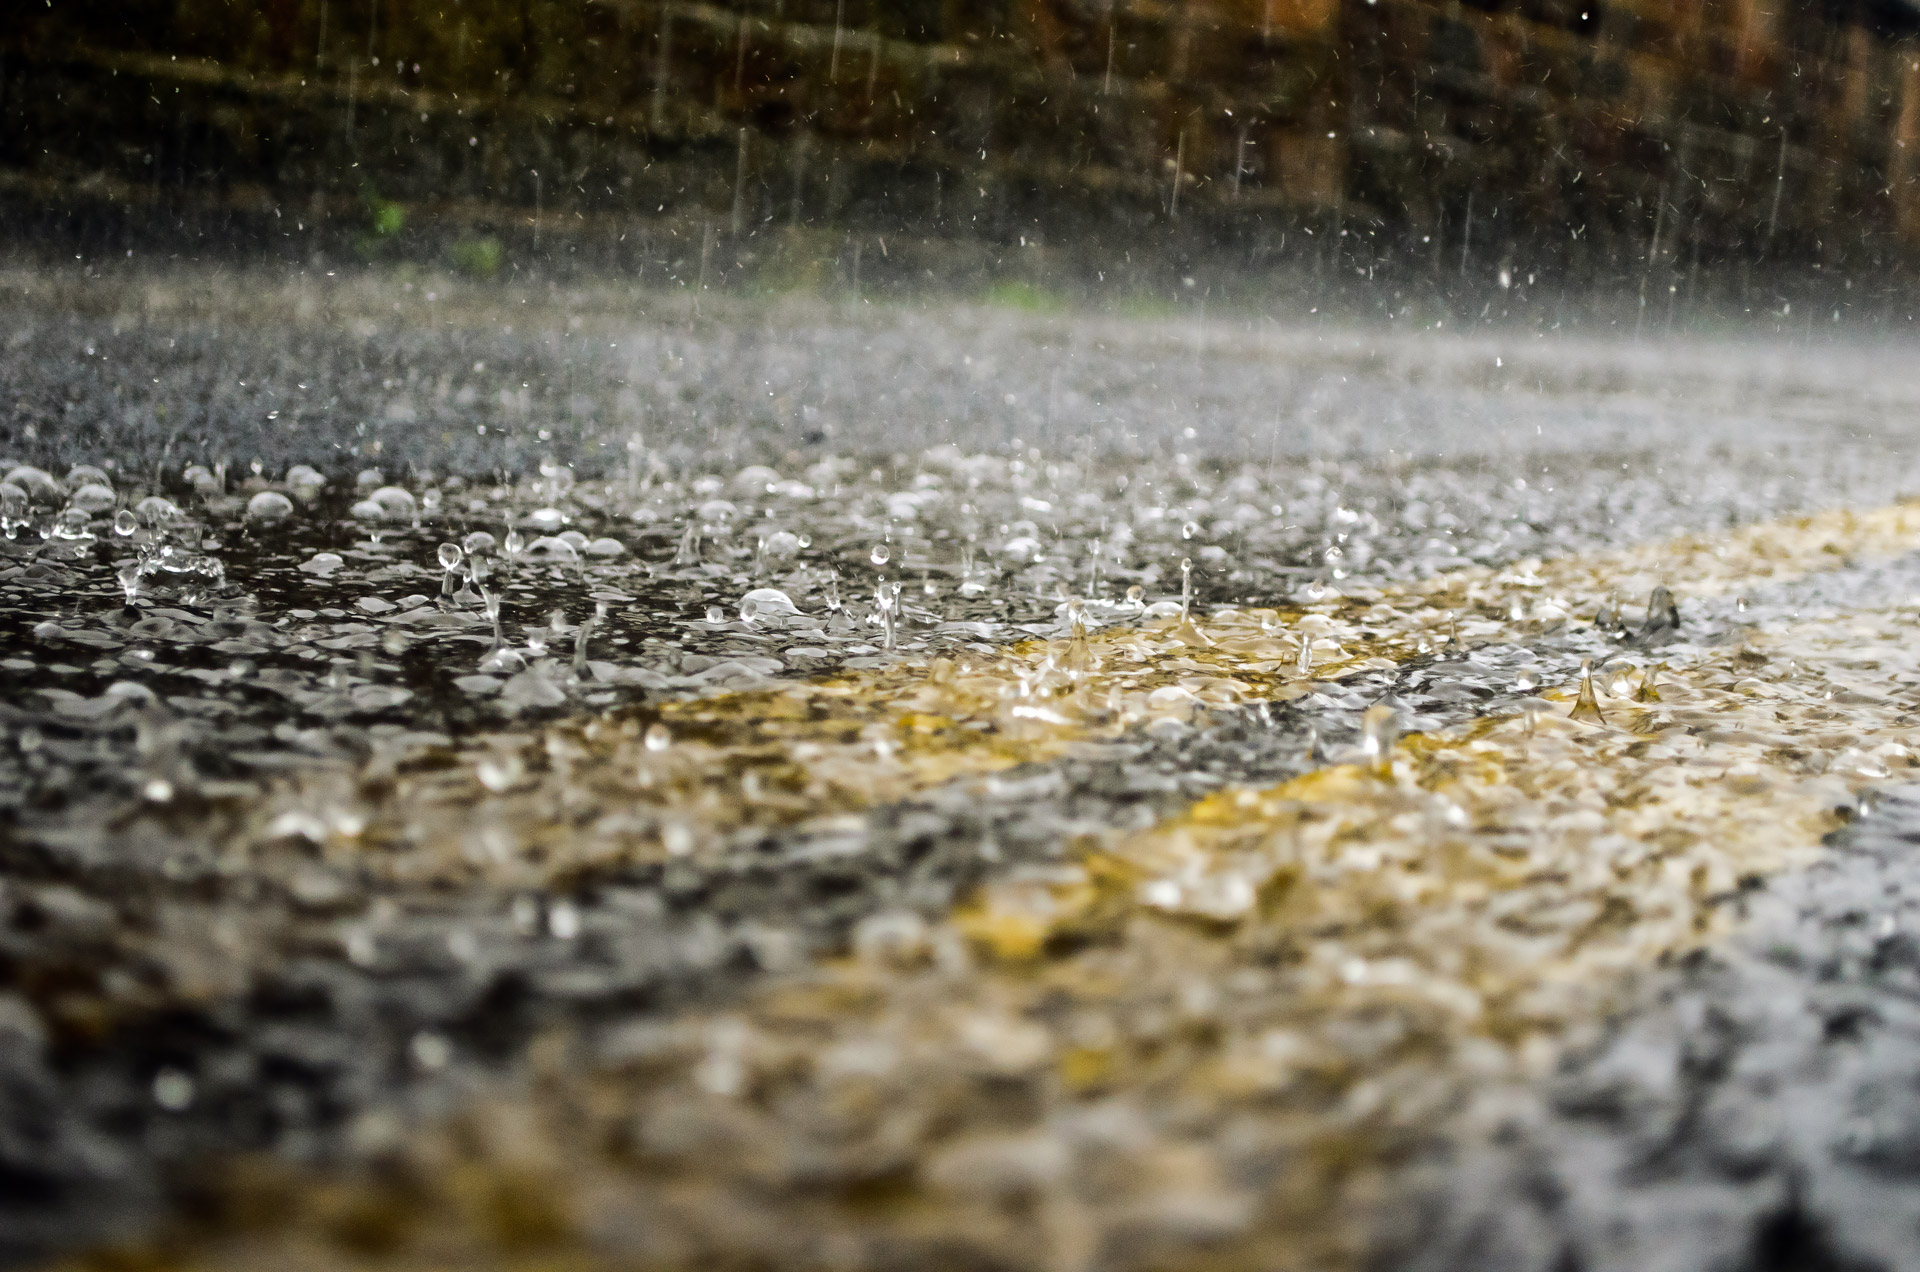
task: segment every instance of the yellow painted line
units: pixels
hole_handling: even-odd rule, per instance
[[[1289,699],[1368,667],[1387,667],[1458,641],[1525,640],[1563,621],[1588,622],[1602,605],[1623,607],[1636,623],[1654,587],[1665,586],[1683,601],[1799,578],[1855,560],[1920,549],[1920,508],[1902,505],[1863,513],[1835,512],[1565,560],[1452,572],[1399,590],[1361,593],[1283,609],[1233,609],[1189,623],[1178,618],[1095,630],[1084,642],[1035,640],[956,658],[907,657],[890,667],[664,704],[660,716],[673,741],[663,751],[649,748],[643,719],[575,721],[478,739],[431,764],[400,773],[299,775],[274,791],[245,821],[243,837],[260,842],[297,825],[343,861],[413,882],[486,876],[506,886],[550,886],[593,868],[714,853],[741,829],[808,825],[856,831],[858,814],[938,785],[1058,758],[1078,743],[1112,741],[1161,720],[1187,720],[1203,709]],[[1310,671],[1300,670],[1301,641],[1311,644]]]
[[[528,1085],[475,1103],[447,1124],[387,1139],[387,1158],[367,1175],[318,1180],[247,1165],[225,1185],[242,1217],[152,1254],[152,1267],[592,1268],[990,1266],[1071,1272],[1131,1257],[1142,1266],[1284,1270],[1358,1266],[1404,1156],[1506,1082],[1534,1077],[1617,1002],[1637,971],[1699,944],[1736,919],[1745,882],[1806,861],[1856,791],[1914,764],[1908,719],[1920,680],[1920,637],[1913,612],[1881,611],[1759,628],[1743,643],[1677,658],[1650,684],[1641,670],[1600,681],[1585,704],[1566,685],[1549,711],[1403,739],[1376,767],[1338,766],[1268,789],[1226,790],[1145,833],[1089,839],[1073,861],[1003,877],[944,923],[877,915],[856,932],[856,957],[771,984],[731,1009],[536,1044]],[[1904,550],[1909,532],[1898,513],[1747,534],[1679,553],[1658,578],[1684,596],[1792,577],[1835,559]],[[1597,572],[1583,562],[1431,585],[1446,606],[1396,599],[1407,625],[1346,605],[1336,621],[1411,641],[1432,636],[1434,614],[1511,610],[1536,623],[1629,570],[1664,563],[1652,548]],[[1259,628],[1253,616],[1210,625],[1204,653],[1152,632],[1105,637],[1102,659],[1146,642],[1148,676],[1187,675]]]

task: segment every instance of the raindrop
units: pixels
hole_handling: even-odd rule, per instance
[[[463,551],[460,546],[452,543],[442,543],[436,553],[441,566],[444,571],[452,572],[458,568],[463,558]]]
[[[129,510],[123,509],[116,514],[113,523],[113,530],[116,535],[122,537],[129,537],[138,531],[138,520],[133,512]]]
[[[706,615],[706,622],[717,624],[726,622],[725,611],[715,604],[707,608]]]
[[[1200,532],[1201,527],[1196,522],[1189,520],[1182,525],[1181,532],[1183,540],[1190,540],[1196,537]]]
[[[672,741],[671,733],[667,726],[659,722],[655,722],[646,729],[643,738],[643,744],[646,750],[653,753],[665,752],[670,746]]]
[[[875,567],[882,567],[887,564],[890,559],[891,553],[890,547],[884,543],[874,545],[870,553],[870,560]]]

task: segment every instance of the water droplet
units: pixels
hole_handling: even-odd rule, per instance
[[[891,553],[890,547],[884,543],[873,545],[870,555],[870,560],[875,567],[885,566],[890,559]]]
[[[1399,738],[1401,729],[1398,713],[1392,707],[1377,703],[1365,712],[1362,723],[1362,749],[1367,765],[1378,777],[1390,777],[1392,770],[1392,751]]]
[[[570,900],[562,899],[554,902],[548,909],[547,921],[549,933],[558,940],[571,941],[579,935],[581,928],[581,917],[577,906]]]
[[[446,1068],[452,1058],[452,1044],[444,1037],[436,1033],[423,1031],[414,1035],[410,1043],[409,1049],[414,1062],[422,1071],[435,1072]]]
[[[1201,528],[1196,522],[1189,520],[1184,523],[1181,528],[1181,532],[1183,540],[1190,540],[1196,537],[1200,532]]]
[[[192,1105],[196,1092],[194,1080],[184,1072],[173,1068],[163,1068],[156,1073],[152,1083],[152,1096],[156,1105],[169,1112],[184,1112]]]
[[[725,611],[716,605],[708,607],[706,613],[706,622],[718,624],[726,621]]]
[[[116,514],[113,524],[113,530],[116,535],[122,537],[129,537],[138,531],[138,520],[132,511],[124,509]]]
[[[437,550],[437,556],[442,569],[449,572],[454,571],[461,563],[464,554],[461,546],[451,543],[442,543]]]
[[[665,724],[656,721],[648,727],[643,736],[643,745],[648,752],[659,753],[666,751],[670,746],[672,741],[671,732]]]
[[[1583,660],[1581,670],[1581,684],[1576,703],[1571,713],[1571,718],[1592,723],[1605,723],[1605,716],[1598,703],[1589,660]]]
[[[1661,630],[1677,629],[1681,623],[1677,603],[1667,587],[1657,585],[1650,596],[1643,632],[1650,633]]]
[[[883,648],[891,653],[896,646],[901,586],[898,582],[890,583],[883,580],[876,589],[876,610],[883,632]]]

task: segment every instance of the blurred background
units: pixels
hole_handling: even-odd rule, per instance
[[[1085,289],[1155,305],[1232,301],[1438,320],[1448,314],[1556,320],[1596,312],[1641,323],[1754,314],[1828,323],[1901,318],[1920,232],[1920,7],[1903,0],[368,0],[24,0],[0,34],[0,204],[16,248],[62,254],[263,252],[305,265],[393,260],[484,276],[572,271],[685,289],[945,289],[1034,304]]]

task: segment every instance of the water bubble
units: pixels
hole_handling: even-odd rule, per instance
[[[1128,588],[1125,595],[1127,603],[1131,606],[1138,608],[1144,606],[1145,589],[1140,585],[1136,584]]]
[[[798,536],[790,532],[782,530],[769,535],[764,542],[764,553],[767,558],[775,560],[787,560],[797,556],[802,546]]]
[[[150,526],[163,526],[175,524],[183,520],[184,515],[179,507],[169,499],[158,495],[142,498],[134,507],[134,511],[141,521]]]
[[[91,482],[77,488],[69,501],[71,506],[89,513],[101,513],[113,508],[117,500],[114,492],[108,484]]]
[[[247,505],[246,513],[250,520],[268,522],[282,520],[293,513],[293,502],[285,495],[271,491],[263,491],[252,496]]]
[[[1028,535],[1020,535],[1006,541],[1001,548],[1001,553],[1017,563],[1037,562],[1042,559],[1040,542],[1035,537]]]
[[[132,511],[124,509],[116,514],[113,523],[113,532],[119,537],[129,537],[138,531],[138,520]]]
[[[414,496],[403,488],[392,486],[383,486],[373,491],[367,501],[377,506],[382,516],[389,520],[396,521],[412,520],[417,514],[417,505]]]
[[[527,520],[536,530],[553,531],[558,529],[566,523],[567,517],[556,508],[542,507],[527,514]]]
[[[112,490],[114,485],[111,476],[104,470],[94,465],[86,464],[79,464],[70,468],[65,478],[65,483],[68,488],[77,490],[87,485],[97,485]]]
[[[9,539],[15,538],[21,528],[27,524],[30,516],[30,500],[25,490],[12,483],[0,483],[0,527]]]
[[[665,724],[656,721],[646,729],[643,738],[643,745],[648,752],[659,753],[666,751],[670,746],[672,741],[671,732]]]
[[[493,535],[485,531],[474,531],[465,536],[460,545],[467,554],[474,554],[493,551],[497,545],[497,541]]]
[[[1,480],[20,489],[33,500],[50,503],[58,500],[63,492],[61,485],[46,471],[33,466],[21,465],[13,468]]]
[[[1181,528],[1182,539],[1191,540],[1200,533],[1201,528],[1196,522],[1189,520],[1184,523]]]
[[[317,469],[305,464],[296,464],[287,470],[285,477],[285,484],[298,495],[307,496],[316,493],[327,485],[325,478]]]
[[[600,537],[587,542],[580,549],[583,554],[605,559],[620,557],[626,553],[626,546],[618,540],[610,537]]]
[[[890,547],[884,543],[873,545],[870,555],[870,560],[875,567],[881,567],[887,564],[890,559],[891,553]]]
[[[516,558],[522,553],[526,541],[517,529],[509,529],[504,539],[504,551],[510,559]]]
[[[750,625],[756,622],[768,619],[783,619],[798,616],[799,612],[793,601],[785,592],[771,588],[758,588],[746,593],[740,602],[739,613],[741,621]]]
[[[708,607],[706,611],[706,622],[718,624],[725,622],[726,616],[724,610],[716,605]]]
[[[92,539],[89,516],[85,510],[74,507],[69,507],[61,512],[52,524],[49,537],[70,542],[84,542]]]

